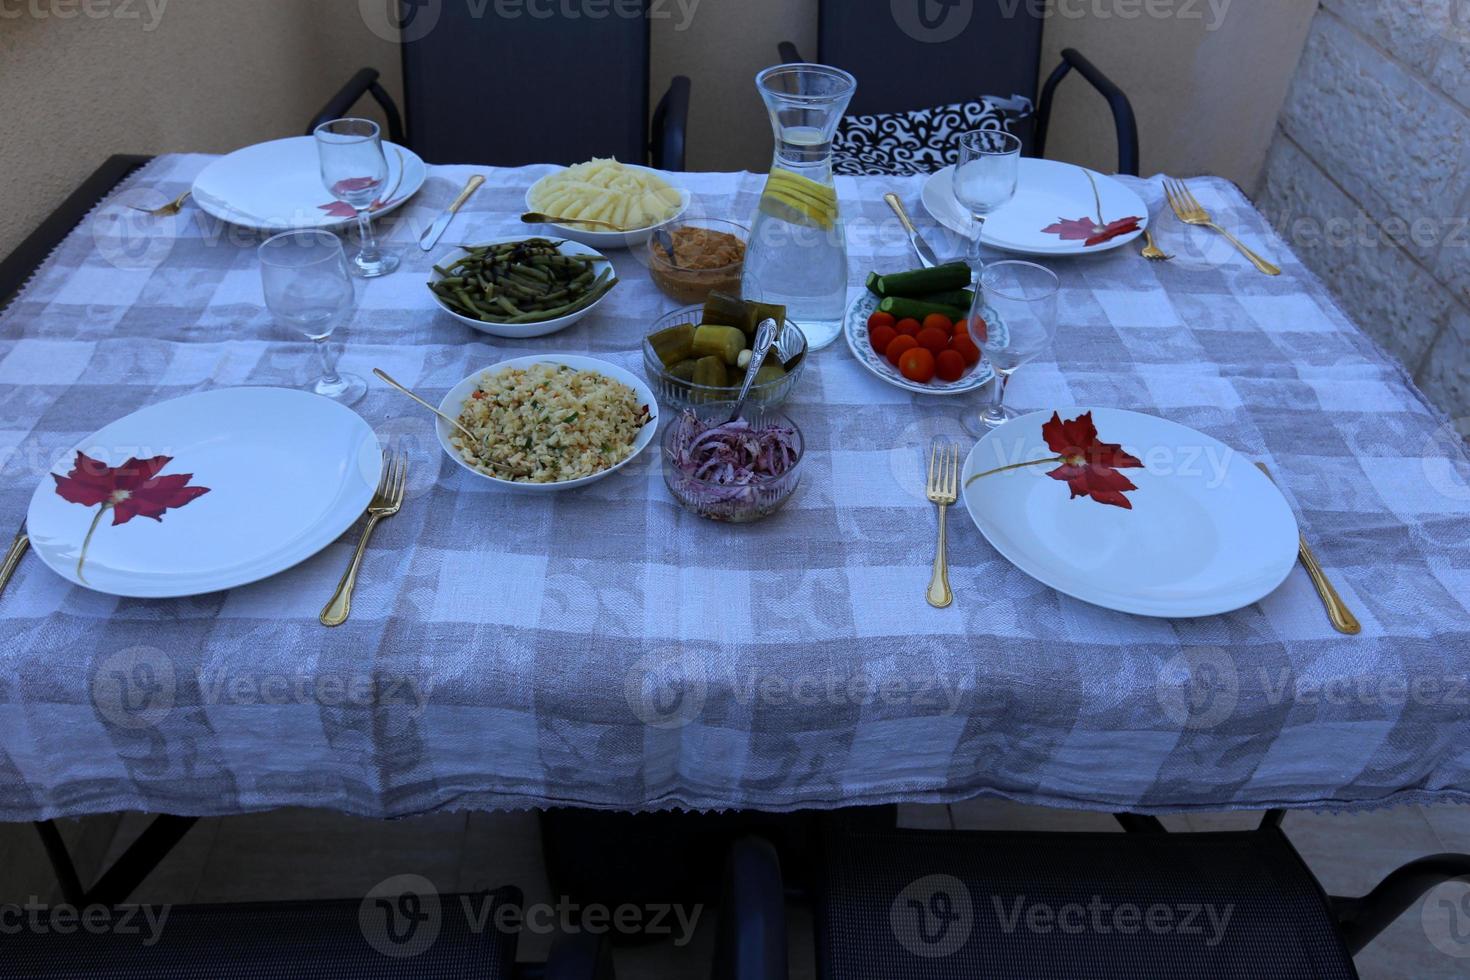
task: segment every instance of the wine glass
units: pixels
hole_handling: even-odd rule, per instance
[[[1018,186],[1021,142],[1016,136],[1001,130],[974,130],[958,136],[959,158],[952,177],[955,197],[971,216],[971,239],[968,259],[972,267],[978,270],[981,264],[980,245],[984,222],[988,216],[1013,198]]]
[[[352,273],[364,279],[390,274],[399,265],[399,258],[382,250],[378,245],[371,222],[371,211],[389,175],[389,166],[383,151],[378,124],[368,119],[343,118],[323,123],[314,130],[323,184],[335,199],[348,205],[356,211],[361,247],[352,262]]]
[[[984,319],[986,327],[981,345],[986,358],[996,373],[991,404],[976,416],[968,416],[962,421],[969,434],[979,437],[1021,413],[1004,406],[1005,391],[1010,377],[1021,366],[1049,348],[1055,334],[1060,280],[1054,272],[1033,263],[1018,261],[1001,261],[989,264],[982,271],[970,323],[975,324]]]
[[[354,288],[342,244],[334,234],[318,230],[284,232],[269,238],[258,249],[267,308],[277,320],[293,328],[315,342],[322,375],[312,388],[315,393],[348,405],[356,403],[366,392],[366,383],[355,375],[339,375],[336,370],[336,356],[327,341],[349,316],[354,306]]]

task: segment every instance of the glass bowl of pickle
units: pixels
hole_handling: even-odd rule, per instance
[[[646,376],[659,399],[667,408],[682,409],[735,400],[744,381],[757,324],[770,317],[783,325],[781,334],[760,369],[751,388],[747,405],[769,408],[783,404],[796,384],[805,366],[807,347],[803,333],[786,318],[784,307],[742,300],[728,294],[713,292],[704,306],[683,307],[657,319],[642,344]]]

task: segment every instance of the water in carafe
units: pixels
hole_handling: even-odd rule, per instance
[[[744,290],[747,296],[787,307],[789,319],[802,329],[812,350],[828,345],[841,334],[849,274],[845,234],[832,173],[832,137],[857,84],[850,74],[827,66],[798,64],[769,68],[757,77],[757,86],[770,111],[775,138],[774,160],[751,232],[744,270]]]

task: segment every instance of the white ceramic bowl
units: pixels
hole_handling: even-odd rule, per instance
[[[586,316],[607,300],[616,286],[589,305],[568,315],[553,319],[516,324],[487,322],[461,314],[451,308],[430,288],[429,291],[438,307],[456,319],[477,331],[501,338],[522,339],[545,336],[567,328]],[[595,249],[574,241],[565,241],[558,250],[564,255],[586,255],[595,257],[594,269],[599,276],[604,269],[613,269],[610,261]],[[464,249],[457,249],[435,261],[436,266],[446,267],[466,253]],[[476,244],[493,245],[524,241],[529,237],[547,237],[543,236],[519,236],[503,238]],[[442,277],[434,273],[435,281]],[[557,239],[563,236],[550,236]]]
[[[682,200],[679,210],[665,221],[644,228],[625,231],[603,231],[577,226],[554,224],[541,226],[555,231],[547,233],[599,249],[627,248],[646,244],[654,230],[667,225],[681,218],[690,207],[691,195],[687,190],[675,186]],[[525,201],[527,212],[540,210],[531,203],[537,187],[554,174],[549,174],[537,181],[527,190]],[[654,174],[668,182],[668,174],[645,167],[625,164],[624,166]]]
[[[605,361],[579,355],[546,355],[509,359],[477,371],[462,381],[447,393],[439,407],[441,412],[452,418],[458,418],[465,402],[476,389],[480,380],[485,374],[513,368],[527,368],[539,364],[566,365],[578,370],[594,371],[628,386],[648,408],[651,418],[639,434],[628,457],[616,465],[593,475],[569,481],[540,484],[513,482],[492,477],[467,464],[449,440],[459,431],[442,419],[436,420],[436,430],[441,447],[449,457],[474,476],[511,491],[539,493],[568,490],[591,484],[626,466],[639,456],[654,440],[658,425],[659,407],[653,392],[643,380],[629,371]]]

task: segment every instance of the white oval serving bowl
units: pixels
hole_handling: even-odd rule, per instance
[[[528,483],[508,481],[490,476],[469,465],[450,441],[452,435],[459,434],[457,429],[443,419],[436,420],[436,430],[442,450],[466,471],[497,486],[516,492],[553,492],[579,488],[601,480],[631,463],[654,441],[658,425],[659,408],[656,397],[645,381],[631,372],[609,362],[585,356],[552,354],[508,359],[475,372],[460,382],[446,394],[439,407],[440,411],[451,418],[459,418],[465,402],[478,387],[482,376],[513,368],[528,368],[538,364],[566,365],[577,370],[593,371],[628,386],[648,408],[651,418],[639,434],[628,457],[612,467],[586,477],[553,483]]]
[[[677,212],[664,221],[643,228],[624,231],[603,231],[560,224],[553,224],[541,226],[557,230],[554,237],[564,237],[576,242],[598,249],[629,248],[646,244],[654,231],[680,219],[690,209],[691,195],[688,190],[674,185],[666,173],[637,165],[624,164],[624,166],[654,174],[669,183],[681,196],[681,204]],[[556,173],[541,177],[527,189],[525,200],[526,211],[533,212],[538,210],[532,203],[536,188]]]
[[[617,287],[615,285],[601,297],[587,306],[570,314],[553,319],[516,324],[486,322],[460,313],[450,308],[430,287],[429,292],[438,308],[475,330],[496,337],[511,339],[525,339],[546,336],[567,328],[584,318],[608,299]],[[599,276],[604,269],[613,269],[611,261],[595,249],[575,241],[564,241],[558,250],[564,255],[593,255],[598,261],[593,266]],[[434,263],[443,268],[467,253],[464,248],[457,248],[452,252]],[[548,236],[513,236],[475,244],[495,245],[529,240],[529,238]],[[435,273],[435,281],[442,277]]]

